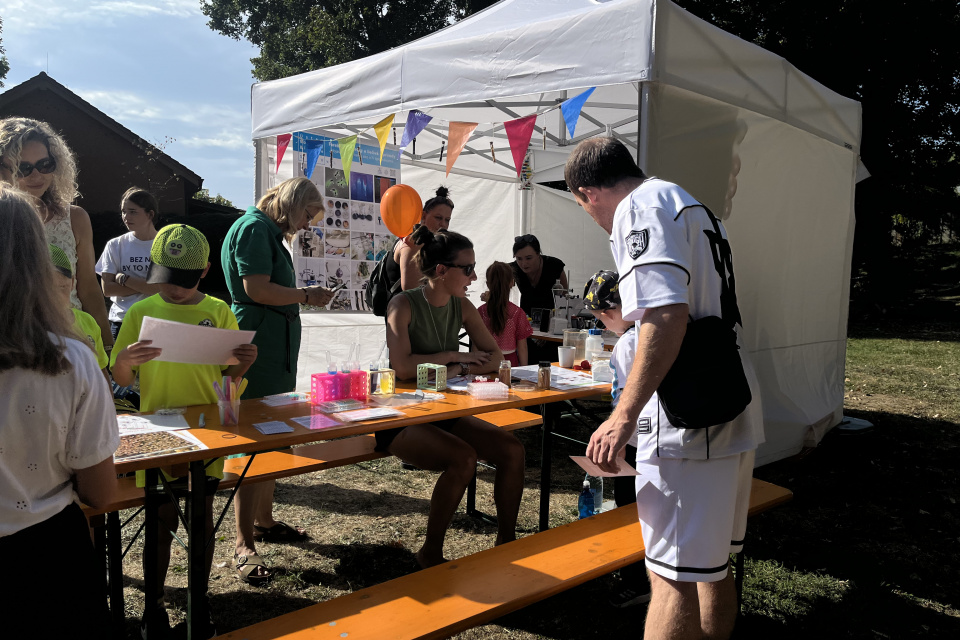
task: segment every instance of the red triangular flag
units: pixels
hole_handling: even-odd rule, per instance
[[[519,178],[521,173],[523,162],[536,124],[537,114],[533,114],[523,118],[505,122],[504,126],[515,164],[516,170]]]
[[[275,173],[279,172],[281,161],[292,138],[292,134],[282,134],[277,136],[277,151],[276,168]]]

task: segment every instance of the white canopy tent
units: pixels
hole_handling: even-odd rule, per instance
[[[450,186],[456,205],[452,226],[475,241],[480,273],[494,259],[510,261],[513,237],[521,232],[538,235],[545,252],[566,262],[574,288],[597,269],[613,267],[606,235],[581,211],[569,193],[538,184],[562,179],[563,163],[577,141],[599,135],[615,136],[632,149],[645,173],[678,182],[724,218],[734,251],[738,294],[748,346],[762,382],[767,441],[757,456],[760,464],[790,455],[816,442],[841,419],[854,200],[861,126],[860,105],[823,87],[781,58],[706,23],[669,2],[650,0],[504,0],[488,9],[423,39],[359,61],[252,86],[252,127],[257,146],[257,195],[277,180],[292,176],[293,160],[288,156],[275,174],[275,135],[304,130],[336,137],[358,133],[375,145],[371,126],[393,112],[400,131],[408,111],[416,108],[435,118],[402,153],[402,180],[427,195],[441,182]],[[531,188],[521,191],[502,122],[546,110],[590,87],[597,86],[583,110],[573,139],[556,108],[539,117],[530,147]],[[363,341],[374,357],[383,333],[381,318],[332,315],[309,316],[305,348],[336,337]],[[448,120],[480,123],[447,179],[440,153]],[[318,369],[306,351],[301,358],[302,375]]]

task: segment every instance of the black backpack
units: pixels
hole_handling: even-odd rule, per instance
[[[370,275],[364,293],[364,299],[367,305],[376,316],[385,317],[388,304],[394,295],[400,291],[401,283],[399,279],[391,284],[387,270],[388,261],[395,263],[392,249],[377,263]]]

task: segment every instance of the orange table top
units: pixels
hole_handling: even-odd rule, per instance
[[[332,439],[441,420],[470,416],[492,411],[533,406],[609,393],[609,385],[542,391],[512,389],[507,400],[477,400],[465,392],[443,390],[444,400],[397,407],[405,416],[362,422],[341,424],[312,431],[296,423],[285,422],[295,430],[287,433],[263,435],[253,425],[257,423],[288,420],[321,412],[309,403],[300,403],[279,407],[268,406],[258,399],[241,401],[239,425],[226,427],[220,425],[217,406],[213,404],[188,407],[184,416],[190,427],[189,432],[209,448],[141,459],[118,461],[116,465],[118,473],[183,463],[241,453],[249,453]],[[410,383],[398,382],[398,392],[412,391],[416,388]],[[206,428],[199,428],[199,419],[201,413],[205,416]]]

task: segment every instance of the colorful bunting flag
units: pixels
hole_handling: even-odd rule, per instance
[[[536,124],[537,114],[533,114],[519,119],[505,122],[504,126],[513,157],[518,177],[521,175],[521,171],[524,159]]]
[[[345,138],[337,139],[338,142],[342,167],[346,180],[349,181],[351,167],[358,136],[354,135]]]
[[[457,122],[449,122],[446,168],[446,175],[448,176],[455,162],[472,133],[477,127],[479,123]]]
[[[582,109],[586,101],[597,87],[593,87],[580,94],[561,103],[560,108],[565,122],[571,137],[575,137],[575,129]]]
[[[400,145],[401,149],[405,148],[429,123],[433,118],[418,110],[414,110],[408,113]]]
[[[278,173],[282,158],[283,158],[286,150],[292,138],[292,134],[282,134],[277,136],[276,169],[275,173]]]
[[[373,126],[380,147],[380,163],[382,166],[382,158],[387,140],[395,117],[394,113]],[[395,141],[395,132],[394,134],[394,143]]]
[[[322,150],[323,141],[319,140],[307,140],[305,144],[307,160],[307,166],[304,174],[308,179],[311,178],[316,166],[320,154]]]

